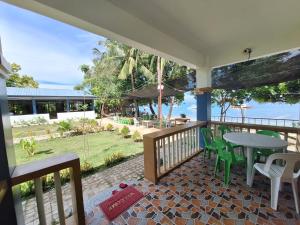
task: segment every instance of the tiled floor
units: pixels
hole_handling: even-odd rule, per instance
[[[214,160],[204,162],[202,155],[199,155],[183,165],[161,180],[158,185],[154,185],[146,181],[138,181],[132,184],[147,195],[111,223],[109,223],[97,205],[104,199],[110,196],[112,188],[101,194],[88,204],[91,207],[86,210],[87,216],[87,224],[91,225],[106,224],[210,224],[300,224],[300,218],[296,215],[293,197],[290,186],[284,186],[284,190],[280,193],[280,197],[278,207],[278,211],[273,211],[270,207],[270,187],[268,179],[261,176],[255,176],[254,188],[250,188],[245,185],[245,172],[240,168],[233,168],[232,182],[227,188],[223,186],[222,177],[222,173],[219,177],[213,178],[213,164]]]

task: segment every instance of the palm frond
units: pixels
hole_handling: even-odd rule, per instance
[[[127,60],[128,64],[128,74],[131,74],[136,64],[136,63],[133,57],[129,57],[128,62]]]
[[[126,79],[129,74],[129,65],[127,61],[126,60],[118,76],[118,78],[123,80]]]
[[[144,76],[150,80],[156,79],[155,78],[155,74],[154,74],[147,68],[143,65],[140,67],[140,70],[143,74]]]

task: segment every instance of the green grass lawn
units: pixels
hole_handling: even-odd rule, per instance
[[[12,129],[13,137],[16,138],[20,138],[24,137],[33,136],[45,135],[48,133],[46,132],[55,133],[57,132],[58,125],[56,124],[46,124],[44,125],[34,125],[22,127],[13,127]]]
[[[86,135],[86,145],[89,146],[89,150],[87,150],[87,159],[90,164],[91,162],[93,167],[98,167],[104,163],[104,158],[116,152],[122,152],[126,156],[135,155],[135,154],[143,152],[143,146],[142,142],[135,143],[131,138],[124,139],[122,136],[116,134],[115,132],[110,132],[104,131],[99,133],[91,134]],[[19,144],[15,145],[17,164],[21,164],[36,160],[42,159],[53,156],[69,152],[73,152],[78,154],[82,162],[84,158],[84,154],[83,150],[84,144],[84,138],[81,134],[81,136],[76,136],[63,138],[59,138],[41,141],[37,142],[36,152],[34,156],[30,157],[27,154],[25,150],[23,150]]]

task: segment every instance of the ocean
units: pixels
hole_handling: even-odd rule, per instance
[[[251,107],[245,111],[245,116],[248,117],[264,118],[283,119],[289,119],[300,120],[300,103],[291,105],[292,104],[278,103],[260,103],[253,101],[251,101],[245,105]],[[185,99],[180,105],[174,104],[173,110],[172,117],[179,117],[182,113],[193,120],[196,120],[197,106],[195,97],[189,92],[185,94]],[[240,110],[230,108],[227,113],[227,116],[236,117],[241,117]],[[220,116],[220,108],[216,105],[212,105],[211,114],[213,116]],[[169,110],[169,106],[163,105],[163,114],[165,118],[168,114]],[[142,112],[144,109],[148,112],[150,112],[149,107],[145,106],[146,107],[139,107]],[[157,105],[154,108],[157,113]]]

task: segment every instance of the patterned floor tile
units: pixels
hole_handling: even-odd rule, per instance
[[[188,225],[217,224],[234,225],[244,224],[248,225],[261,224],[285,225],[294,224],[300,225],[300,217],[296,215],[293,197],[291,188],[284,186],[284,190],[280,192],[278,212],[270,208],[270,183],[267,178],[257,175],[252,189],[246,185],[245,174],[245,170],[241,168],[232,168],[231,179],[230,185],[226,187],[223,182],[223,173],[221,172],[214,176],[214,159],[204,161],[203,156],[200,154],[176,169],[171,173],[161,179],[158,186],[146,181],[139,181],[133,185],[139,190],[148,195],[116,219],[112,224],[169,224]],[[103,222],[98,224],[107,224],[107,221],[102,217]],[[99,223],[89,223],[94,225]],[[102,214],[95,210],[100,215]]]

